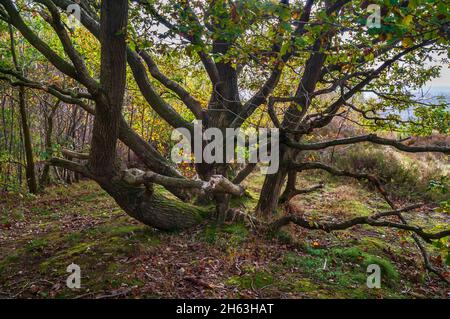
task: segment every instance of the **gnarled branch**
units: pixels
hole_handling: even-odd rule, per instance
[[[144,60],[147,65],[149,71],[151,75],[166,87],[176,93],[177,95],[195,116],[197,119],[201,119],[202,115],[202,108],[200,102],[193,97],[189,92],[176,82],[170,79],[160,71],[156,64],[153,60],[151,56],[144,51],[140,51],[139,54]]]
[[[321,223],[311,222],[299,215],[292,214],[284,216],[269,225],[269,229],[276,230],[290,223],[293,223],[304,228],[314,230],[321,230],[328,232],[339,230],[344,230],[359,225],[364,225],[364,224],[377,227],[387,227],[410,231],[415,233],[429,243],[433,239],[439,239],[450,235],[450,229],[435,233],[431,233],[424,231],[421,227],[400,223],[402,224],[389,221],[380,221],[379,218],[392,215],[397,215],[402,212],[416,208],[414,205],[407,208],[404,208],[397,210],[375,214],[371,216],[365,216],[357,217],[344,221],[334,223],[330,222]]]
[[[51,158],[48,162],[50,165],[63,168],[71,171],[79,173],[87,177],[92,178],[93,178],[93,176],[87,168],[86,166],[66,159],[57,158],[55,157],[56,158]]]
[[[365,135],[347,138],[339,139],[323,142],[304,144],[295,142],[287,138],[283,139],[282,142],[290,147],[295,148],[301,150],[319,150],[327,148],[333,146],[342,145],[346,145],[364,142],[370,142],[375,144],[391,146],[399,150],[406,152],[410,152],[414,153],[421,152],[438,152],[446,154],[450,154],[450,147],[432,146],[408,146],[396,140],[383,138],[378,136],[375,134],[369,134]]]
[[[237,196],[242,196],[244,193],[244,189],[242,186],[234,184],[225,177],[221,175],[213,175],[208,182],[197,180],[190,180],[165,176],[154,172],[148,171],[145,172],[135,168],[124,170],[122,179],[130,185],[150,185],[152,182],[166,187],[185,188],[195,188],[209,192],[225,193]]]

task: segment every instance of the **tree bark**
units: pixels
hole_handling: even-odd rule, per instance
[[[283,185],[287,174],[286,169],[280,168],[277,173],[271,175],[267,175],[264,181],[263,186],[260,193],[260,196],[256,210],[256,213],[261,216],[266,218],[275,213],[278,205],[278,201],[281,191]]]
[[[52,152],[52,146],[53,124],[53,118],[58,107],[60,102],[59,99],[52,108],[46,119],[46,124],[45,145],[47,154],[50,156]],[[39,181],[39,187],[41,191],[50,184],[50,165],[46,162],[41,174]]]
[[[26,94],[24,86],[19,86],[19,109],[22,127],[26,164],[25,168],[26,172],[27,185],[30,193],[37,193],[38,190],[36,178],[34,161],[33,154],[33,150],[30,130],[27,118],[26,105]],[[16,70],[20,72],[20,67],[17,59],[14,40],[14,35],[13,30],[11,25],[9,23],[9,30],[11,45],[11,50],[13,62]]]
[[[170,231],[183,229],[191,227],[201,222],[208,213],[207,209],[199,207],[177,200],[169,199],[160,194],[156,193],[152,187],[138,186],[132,186],[121,180],[115,179],[111,180],[102,178],[96,180],[107,193],[114,198],[117,203],[128,215],[149,226],[162,230]]]
[[[281,196],[279,201],[283,204],[284,203],[292,198],[296,190],[296,184],[297,172],[292,170],[291,170],[287,173],[288,177],[288,178],[285,189]]]
[[[137,155],[144,154],[155,155],[146,143],[141,143],[141,139],[129,128],[122,116],[122,107],[125,89],[127,56],[126,49],[126,38],[128,14],[128,0],[101,1],[100,35],[101,53],[100,89],[96,92],[91,92],[95,97],[96,106],[89,161],[87,167],[81,165],[74,162],[59,160],[60,166],[67,167],[95,180],[117,203],[127,214],[147,225],[164,230],[180,229],[190,227],[197,223],[201,220],[201,209],[177,200],[167,199],[154,191],[152,183],[140,186],[133,186],[123,180],[123,171],[118,162],[116,151],[117,141],[120,135],[134,151],[138,150]],[[159,163],[151,163],[161,168]],[[150,156],[154,159],[158,156]]]

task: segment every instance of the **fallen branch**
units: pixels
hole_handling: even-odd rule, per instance
[[[382,194],[389,203],[389,200],[386,193],[383,187],[380,179],[375,176],[370,174],[353,172],[342,170],[337,169],[325,164],[318,162],[305,162],[303,163],[289,163],[287,164],[290,169],[294,169],[299,171],[317,169],[324,170],[333,175],[338,176],[342,176],[351,177],[360,180],[367,180],[373,184]]]
[[[370,216],[363,216],[344,221],[333,223],[318,223],[309,221],[298,215],[292,214],[284,216],[269,225],[270,230],[276,230],[290,223],[293,223],[304,228],[314,230],[321,230],[328,232],[339,230],[344,230],[359,225],[368,225],[376,227],[387,227],[400,229],[410,231],[415,233],[429,243],[433,239],[439,239],[450,235],[450,229],[435,233],[429,233],[425,231],[420,227],[401,223],[402,224],[389,221],[378,221],[379,218],[388,216],[397,215],[402,212],[416,208],[417,206],[414,205],[400,209],[376,214]]]
[[[108,295],[101,295],[96,297],[95,299],[103,299],[119,297],[127,295],[131,292],[132,289],[130,288],[126,288],[128,289],[121,290]]]
[[[324,187],[324,184],[322,183],[315,185],[308,188],[302,189],[294,189],[288,192],[286,196],[283,195],[280,199],[280,203],[284,203],[288,202],[294,197],[301,194],[305,194],[313,192]]]

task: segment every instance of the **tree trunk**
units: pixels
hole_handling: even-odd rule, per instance
[[[147,154],[149,149],[145,143],[139,143],[141,139],[133,138],[135,133],[129,128],[122,116],[122,104],[124,96],[126,77],[126,38],[128,7],[128,0],[101,1],[101,21],[100,26],[101,58],[100,89],[96,98],[95,116],[91,144],[91,149],[88,167],[85,174],[98,182],[101,187],[112,196],[120,207],[129,215],[147,225],[164,230],[174,230],[193,226],[201,220],[201,209],[177,200],[167,199],[155,192],[152,185],[140,186],[132,186],[123,181],[121,174],[116,152],[116,147],[119,134],[133,143],[133,149],[142,149]],[[154,166],[160,163],[150,163]],[[139,151],[135,153],[139,156]],[[80,164],[72,163],[77,166]]]
[[[296,188],[296,182],[297,172],[292,170],[288,172],[288,178],[286,186],[284,191],[279,200],[280,203],[282,204],[290,200],[295,192]]]
[[[25,89],[23,86],[19,86],[19,108],[21,119],[22,129],[24,142],[26,165],[25,167],[26,171],[26,176],[28,188],[30,193],[37,193],[38,189],[37,185],[33,155],[33,151],[29,126],[27,119],[26,112],[26,98]],[[9,25],[10,45],[13,62],[14,66],[17,71],[21,72],[18,60],[16,54],[13,29],[10,23]]]
[[[30,193],[37,193],[38,188],[36,179],[34,162],[33,155],[33,151],[30,131],[27,119],[26,112],[26,101],[25,90],[23,86],[19,86],[19,107],[21,118],[24,142],[25,153],[26,163],[26,176],[28,188]]]
[[[142,186],[137,187],[131,186],[120,180],[116,179],[111,180],[107,179],[96,179],[105,191],[114,198],[117,203],[128,215],[149,226],[162,230],[177,230],[191,227],[196,224],[200,223],[208,213],[207,209],[199,207],[177,200],[169,199],[154,191],[154,189]]]
[[[163,156],[161,155],[144,140],[133,130],[131,128],[122,117],[120,127],[120,137],[122,142],[127,145],[144,164],[147,167],[151,170],[160,174],[172,177],[184,178],[174,167],[167,164]],[[169,191],[180,199],[184,201],[191,199],[194,194],[190,191],[185,191],[181,189],[167,187]]]
[[[288,172],[285,167],[284,164],[292,158],[297,153],[289,149],[285,149],[284,147],[280,147],[280,166],[278,172],[270,175],[266,175],[260,194],[260,196],[256,210],[257,214],[267,218],[272,214],[276,212],[282,188]]]
[[[280,168],[276,174],[267,175],[264,181],[263,186],[260,193],[260,196],[256,210],[256,213],[264,217],[268,217],[275,212],[278,205],[278,201],[281,191],[283,185],[287,174],[286,169]]]
[[[46,123],[45,144],[47,156],[52,156],[52,146],[53,124],[53,118],[56,111],[59,105],[60,101],[58,100],[51,110],[46,119]],[[50,184],[50,166],[48,162],[46,162],[42,171],[39,182],[39,187],[41,191]]]

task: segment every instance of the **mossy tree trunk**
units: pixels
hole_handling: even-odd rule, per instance
[[[154,190],[153,187],[143,186],[132,186],[117,178],[111,179],[98,178],[97,181],[100,185],[117,203],[128,215],[149,226],[164,230],[175,230],[188,228],[202,221],[208,214],[209,210],[206,208],[195,206],[176,199],[168,198]]]

